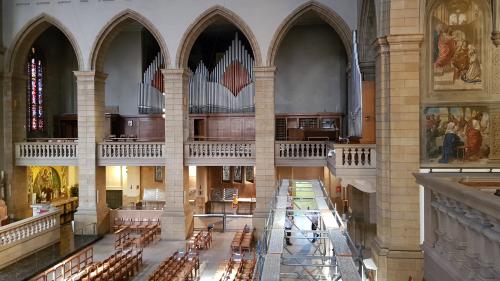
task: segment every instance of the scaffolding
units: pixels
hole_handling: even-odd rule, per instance
[[[321,181],[317,180],[305,181],[281,180],[276,191],[275,198],[271,204],[269,215],[258,246],[258,260],[254,280],[276,281],[283,280],[333,280],[354,281],[369,280],[363,277],[363,260],[349,236],[342,220],[331,201]]]

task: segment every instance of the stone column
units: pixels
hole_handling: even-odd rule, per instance
[[[189,70],[185,69],[167,69],[162,71],[164,76],[166,97],[165,102],[165,124],[166,168],[165,178],[166,184],[166,207],[165,212],[161,219],[162,233],[161,232],[162,239],[171,240],[185,240],[192,232],[192,212],[189,207],[187,195],[188,184],[189,180],[188,167],[184,165],[184,142],[187,141],[188,131],[188,86]]]
[[[264,224],[269,211],[269,205],[273,198],[276,186],[275,155],[275,93],[275,67],[254,67],[255,81],[255,133],[256,163],[255,181],[256,185],[256,206],[254,213],[253,226],[257,228],[257,233],[263,230]]]
[[[106,74],[92,71],[74,71],[77,82],[77,103],[78,125],[78,147],[79,187],[79,206],[75,216],[75,230],[77,233],[90,234],[103,234],[109,231],[109,213],[106,203],[105,168],[97,166],[97,143],[103,141],[104,135],[105,80],[107,76]]]
[[[4,148],[3,167],[5,170],[5,193],[8,210],[9,215],[19,219],[31,216],[28,198],[27,179],[27,171],[25,167],[15,165],[15,143],[24,141],[26,138],[26,88],[27,77],[25,75],[8,73],[3,77],[3,142]]]
[[[377,121],[376,129],[377,133],[377,237],[374,244],[374,257],[378,267],[378,280],[407,280],[410,274],[416,280],[422,279],[422,254],[419,247],[419,189],[412,174],[419,171],[420,163],[419,143],[420,139],[420,72],[420,45],[422,41],[422,35],[392,35],[378,40],[376,93]]]

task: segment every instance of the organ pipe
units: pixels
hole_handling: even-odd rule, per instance
[[[157,55],[149,65],[144,72],[142,81],[139,85],[138,104],[138,108],[139,114],[159,114],[163,112],[165,106],[164,87],[164,80],[162,75],[161,70],[164,66],[164,59],[160,52]]]
[[[197,67],[193,76],[190,77],[189,84],[189,107],[190,113],[232,113],[255,112],[254,101],[254,84],[253,67],[254,61],[241,42],[238,38],[237,32],[235,38],[231,43],[229,47],[213,69],[210,72],[201,60]]]

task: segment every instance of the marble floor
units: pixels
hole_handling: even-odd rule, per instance
[[[200,281],[207,281],[212,280],[222,262],[229,259],[230,255],[230,245],[235,232],[213,232],[213,243],[210,249],[200,251]],[[161,262],[173,254],[176,250],[185,248],[185,241],[169,241],[157,240],[143,249],[143,257],[144,265],[136,276],[132,280],[146,280],[153,272]],[[103,260],[114,252],[114,235],[110,233],[93,245],[94,256],[94,260],[99,261]]]

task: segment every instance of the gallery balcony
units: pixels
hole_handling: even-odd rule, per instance
[[[303,167],[308,166],[325,166],[328,153],[328,143],[324,141],[275,141],[275,162],[277,166],[299,166]]]
[[[164,166],[166,157],[165,150],[165,142],[147,142],[125,141],[119,141],[117,142],[106,142],[98,143],[97,148],[97,161],[99,166]]]
[[[424,256],[424,275],[426,280],[497,280],[500,275],[500,216],[500,177],[489,174],[470,174],[466,176],[458,174],[434,174],[415,174],[417,183],[424,187],[423,200],[424,232],[424,241],[422,245]]]
[[[15,161],[17,166],[76,166],[77,164],[78,144],[76,139],[68,139],[33,139],[29,141],[15,143]]]
[[[227,141],[194,141],[185,143],[184,148],[185,165],[193,166],[251,166],[255,165],[255,141]]]

